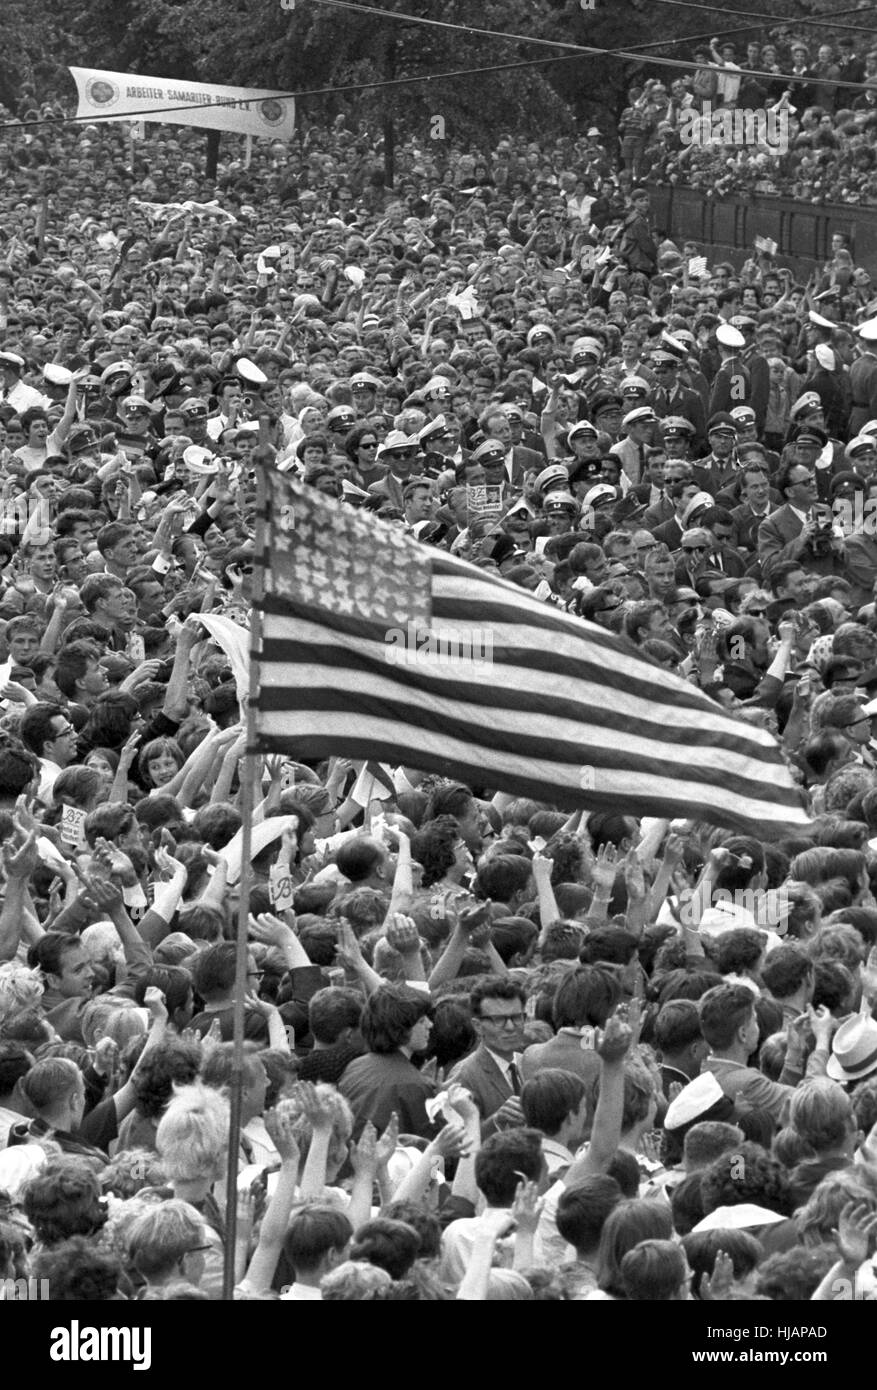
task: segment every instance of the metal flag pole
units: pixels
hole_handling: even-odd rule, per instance
[[[240,810],[242,818],[241,872],[236,941],[237,948],[233,1019],[233,1058],[230,1091],[230,1115],[226,1183],[225,1238],[223,1281],[223,1300],[232,1301],[234,1288],[237,1223],[237,1185],[242,1106],[244,1023],[244,1003],[246,995],[251,866],[252,822],[256,802],[255,785],[261,760],[255,746],[256,728],[255,710],[259,691],[262,619],[261,606],[264,590],[264,559],[268,533],[267,520],[268,493],[264,470],[268,457],[257,460],[258,451],[254,451],[257,492],[249,676],[246,710],[246,746],[242,770]],[[263,416],[259,422],[261,450],[268,446],[268,418]]]

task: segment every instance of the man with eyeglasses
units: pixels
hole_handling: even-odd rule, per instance
[[[507,979],[490,978],[474,986],[471,997],[472,1021],[479,1042],[474,1052],[457,1065],[449,1079],[467,1088],[477,1105],[482,1119],[482,1141],[500,1129],[523,1124],[523,1113],[519,1099],[522,1082],[520,1070],[521,1050],[524,1044],[525,998],[523,987]]]
[[[393,430],[387,436],[384,442],[377,451],[377,460],[388,465],[388,471],[383,478],[368,487],[369,495],[387,498],[398,511],[404,513],[404,490],[414,471],[415,461],[421,457],[421,448],[417,436],[409,436],[398,430]]]
[[[773,566],[783,560],[798,560],[807,570],[821,575],[844,572],[844,539],[834,534],[830,507],[819,504],[817,484],[813,469],[795,459],[794,455],[777,473],[776,487],[785,500],[783,504],[762,522],[758,531],[758,553],[765,576],[769,578]]]
[[[37,793],[38,800],[51,806],[53,786],[63,770],[76,760],[78,740],[77,733],[60,706],[45,702],[38,702],[27,709],[22,719],[19,732],[22,742],[38,757],[40,769],[40,780]]]
[[[672,490],[683,481],[693,481],[691,466],[687,461],[676,458],[667,458],[662,470],[662,477],[660,482],[650,474],[649,485],[657,490],[657,495],[650,500],[643,517],[644,526],[651,529],[670,519],[676,510],[676,500]],[[644,500],[638,491],[639,500]]]
[[[709,533],[703,526],[686,530],[682,535],[679,554],[675,567],[675,584],[694,588],[698,579],[702,576],[703,572],[711,563],[712,541]]]

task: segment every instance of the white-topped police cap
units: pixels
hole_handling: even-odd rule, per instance
[[[535,480],[536,491],[543,492],[554,483],[561,482],[568,485],[569,476],[567,467],[559,463],[554,463],[543,469],[537,476]]]
[[[664,348],[678,357],[683,358],[687,356],[688,346],[694,342],[694,336],[687,330],[679,329],[672,334],[662,330],[660,341]]]
[[[731,348],[741,348],[745,346],[745,339],[742,333],[736,328],[729,323],[724,323],[719,325],[716,331],[716,339],[722,345]]]
[[[505,459],[507,451],[506,447],[499,439],[489,438],[480,443],[470,456],[472,461],[479,462],[486,458]]]
[[[527,344],[531,345],[540,338],[546,338],[554,341],[556,337],[554,330],[549,326],[545,324],[537,324],[530,329],[527,335]]]
[[[25,360],[17,354],[8,350],[0,351],[0,366],[10,366],[22,370],[25,365]]]
[[[859,337],[868,342],[877,341],[877,317],[873,317],[860,324],[856,331]]]
[[[817,363],[826,370],[830,371],[834,371],[836,367],[836,356],[832,349],[825,344],[817,344],[814,349],[814,353]]]
[[[253,385],[261,386],[267,383],[268,377],[257,365],[248,358],[242,357],[237,360],[235,367],[238,375],[244,380]]]
[[[854,437],[845,447],[845,456],[849,459],[857,457],[861,452],[877,449],[877,440],[871,433]]]
[[[648,422],[654,422],[657,418],[653,410],[650,406],[639,406],[625,415],[622,420],[622,426],[626,428],[634,424]]]
[[[588,337],[582,337],[574,341],[571,350],[571,357],[574,362],[580,358],[584,358],[597,361],[601,359],[603,351],[602,345],[595,339]]]
[[[434,437],[439,436],[446,432],[448,427],[446,417],[441,414],[429,421],[418,433],[418,438],[421,443],[425,443],[430,439]]]
[[[112,377],[119,375],[132,375],[134,371],[134,365],[130,362],[122,360],[109,364],[101,373],[100,379],[102,384],[106,384]]]
[[[366,387],[372,389],[376,389],[382,386],[382,381],[373,374],[365,370],[354,373],[350,378],[351,387]]]
[[[808,310],[808,319],[810,323],[816,326],[833,330],[837,327],[837,324],[826,318],[813,310]]]
[[[563,510],[574,512],[578,509],[578,504],[576,500],[570,493],[557,492],[549,494],[543,505],[543,510],[546,512]]]
[[[619,389],[623,395],[635,394],[644,396],[648,394],[649,388],[648,382],[641,377],[634,375],[624,377],[620,382]]]
[[[618,495],[616,489],[610,485],[605,483],[599,483],[590,489],[585,494],[583,500],[585,506],[593,508],[602,502],[616,499]]]
[[[695,433],[695,427],[687,418],[679,416],[668,416],[661,421],[661,425],[664,436],[686,435],[693,436]]]
[[[866,434],[871,435],[877,435],[877,419],[868,421],[861,426],[858,433],[861,436]]]
[[[795,419],[800,415],[810,411],[822,408],[822,402],[820,396],[814,391],[803,392],[794,403],[789,410],[789,415],[790,419]]]
[[[714,1073],[708,1070],[701,1073],[684,1087],[669,1105],[665,1115],[664,1124],[665,1129],[672,1130],[691,1124],[720,1101],[724,1093]]]
[[[451,386],[448,378],[442,376],[431,378],[421,390],[424,399],[431,400],[450,398],[451,394]]]
[[[746,426],[756,423],[756,416],[754,411],[751,407],[745,406],[738,406],[731,409],[729,413],[738,424]]]
[[[596,438],[599,432],[596,426],[589,421],[583,421],[576,422],[570,429],[567,436],[569,442],[572,442],[575,438],[587,435]]]

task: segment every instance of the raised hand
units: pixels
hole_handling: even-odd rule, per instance
[[[313,1132],[331,1130],[333,1125],[333,1111],[327,1103],[318,1093],[314,1084],[309,1082],[297,1082],[292,1089],[292,1095],[299,1105],[301,1111],[311,1125]]]
[[[421,940],[416,926],[413,920],[401,913],[394,913],[392,920],[386,931],[386,938],[389,944],[402,956],[418,955],[421,948]]]
[[[468,1157],[471,1150],[470,1140],[464,1125],[458,1119],[447,1123],[432,1142],[431,1147],[434,1153],[444,1159],[454,1159],[462,1157]]]
[[[477,1105],[469,1091],[459,1083],[453,1082],[448,1088],[448,1105],[464,1122],[479,1119],[480,1115]]]
[[[645,877],[642,863],[638,858],[635,850],[631,849],[626,856],[624,864],[624,876],[629,904],[640,903],[645,899],[646,893]]]
[[[539,1183],[523,1181],[518,1186],[511,1212],[512,1218],[518,1231],[524,1234],[535,1234],[544,1204],[544,1200],[539,1197]]]
[[[378,1169],[386,1169],[397,1147],[399,1132],[399,1123],[397,1115],[394,1111],[384,1132],[377,1141],[375,1150]]]
[[[841,1211],[838,1226],[834,1231],[839,1252],[847,1268],[858,1268],[867,1259],[877,1233],[877,1212],[873,1212],[865,1203],[848,1202]]]
[[[605,889],[610,893],[614,885],[619,856],[616,846],[609,841],[600,846],[595,857],[591,872],[595,887]]]
[[[349,1151],[351,1164],[356,1174],[369,1174],[373,1177],[377,1170],[378,1165],[377,1156],[377,1132],[371,1121],[367,1121],[361,1133],[358,1142],[349,1144]]]
[[[269,946],[282,946],[289,936],[292,930],[289,925],[270,912],[249,917],[249,936],[254,940]]]
[[[732,1293],[734,1278],[734,1266],[732,1258],[725,1251],[718,1251],[711,1275],[702,1275],[700,1287],[700,1296],[703,1301],[720,1301],[729,1299]]]
[[[148,986],[144,994],[144,1004],[149,1012],[152,1022],[167,1021],[168,1013],[165,996],[162,990],[154,986]]]
[[[281,1102],[264,1116],[265,1128],[283,1162],[299,1168],[300,1162],[300,1151],[296,1136],[296,1119],[287,1103]]]
[[[594,1048],[604,1063],[611,1065],[622,1061],[633,1045],[634,1037],[633,1029],[618,1008],[608,1019],[603,1030],[598,1030]]]

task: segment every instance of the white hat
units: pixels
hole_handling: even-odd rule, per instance
[[[863,435],[877,435],[877,420],[869,420],[859,428],[859,438]]]
[[[714,1230],[736,1230],[756,1228],[780,1223],[786,1219],[782,1215],[752,1203],[745,1203],[734,1206],[724,1206],[715,1209],[692,1228],[692,1233]]]
[[[664,1127],[668,1130],[675,1130],[692,1123],[718,1103],[724,1095],[722,1088],[713,1072],[707,1071],[701,1073],[686,1085],[669,1105],[664,1118]]]
[[[657,418],[651,406],[639,406],[625,415],[622,420],[622,426],[626,428],[631,425],[639,423],[654,422]]]
[[[740,331],[729,324],[725,323],[720,325],[716,330],[716,338],[719,343],[726,347],[739,349],[744,347],[746,341],[743,335]]]
[[[842,1082],[859,1080],[872,1073],[877,1067],[877,1022],[868,1015],[860,1014],[842,1023],[835,1033],[832,1043],[832,1054],[826,1065],[827,1074],[833,1080]]]
[[[535,479],[535,490],[541,492],[553,482],[562,482],[568,489],[569,481],[568,467],[559,463],[552,463],[542,470]]]
[[[18,1198],[25,1184],[47,1165],[49,1155],[38,1143],[24,1143],[0,1150],[0,1185],[14,1200]]]
[[[393,430],[388,433],[385,439],[376,452],[376,457],[380,458],[384,453],[400,449],[417,447],[419,443],[417,435],[409,436],[399,430]]]
[[[570,443],[577,437],[581,435],[588,435],[596,438],[599,434],[597,427],[588,421],[579,421],[568,431],[567,438]]]
[[[866,341],[873,341],[877,340],[877,317],[868,320],[861,324],[856,331],[859,337]]]
[[[279,840],[286,829],[295,827],[298,823],[298,817],[290,814],[271,817],[254,825],[251,831],[251,860],[255,858],[274,841]],[[229,884],[237,883],[241,875],[243,847],[243,831],[239,830],[220,852],[221,856],[228,864],[227,880]]]
[[[434,436],[440,435],[446,432],[448,428],[446,417],[442,414],[440,414],[428,422],[418,433],[418,439],[420,443],[425,443]]]
[[[696,512],[706,507],[711,507],[715,505],[715,501],[711,494],[703,491],[694,495],[690,500],[685,509],[682,520],[683,526],[687,526],[689,518]]]
[[[451,394],[451,382],[447,377],[443,376],[431,378],[421,389],[421,393],[426,400],[444,398],[450,398]]]
[[[852,459],[865,450],[873,450],[877,445],[877,440],[873,435],[870,434],[866,435],[859,435],[855,437],[846,445],[844,453],[847,459]]]
[[[834,371],[836,366],[836,360],[835,355],[831,348],[824,344],[817,344],[814,350],[815,357],[820,366],[830,371]]]
[[[246,357],[241,357],[235,364],[235,368],[239,376],[252,384],[260,386],[267,384],[268,377],[256,364]]]
[[[623,378],[619,384],[619,389],[622,394],[634,393],[646,395],[649,390],[649,385],[647,381],[641,377],[636,375],[631,375]]]
[[[804,411],[814,410],[822,408],[822,401],[818,394],[814,391],[808,391],[801,394],[789,409],[789,415],[790,419],[794,419]]]
[[[0,365],[6,365],[15,367],[20,370],[24,369],[25,363],[23,358],[14,352],[8,351],[0,351]]]
[[[610,499],[615,500],[618,494],[616,489],[610,485],[605,483],[599,483],[590,489],[584,496],[583,502],[585,506],[592,507],[604,499]]]
[[[838,325],[830,320],[822,316],[815,311],[810,310],[808,314],[808,318],[811,323],[817,326],[834,330]]]
[[[527,334],[527,344],[530,345],[540,336],[548,337],[553,341],[557,338],[554,331],[550,326],[540,323],[532,327]]]

